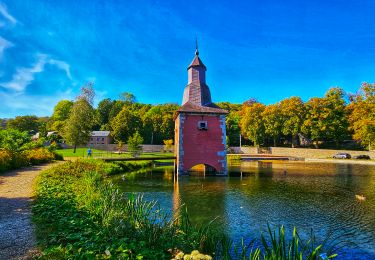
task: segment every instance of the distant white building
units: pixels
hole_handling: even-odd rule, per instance
[[[107,145],[111,143],[112,142],[112,138],[110,134],[110,131],[92,131],[90,139],[88,145],[89,146]]]
[[[32,136],[31,137],[32,140],[38,140],[40,138],[40,134],[39,132],[34,135]],[[51,131],[47,132],[47,137],[48,137],[54,134],[58,134],[57,133],[56,131]]]

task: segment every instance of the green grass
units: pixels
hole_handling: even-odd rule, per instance
[[[75,153],[73,153],[74,149],[59,149],[55,151],[56,153],[61,155],[64,157],[87,157],[87,148],[77,148]],[[103,151],[95,149],[92,149],[92,152],[95,153],[103,152]]]
[[[109,151],[95,149],[91,149],[92,151],[92,158],[132,158],[132,157],[129,152],[124,152],[120,153]],[[78,148],[76,149],[76,153],[73,153],[73,149],[68,148],[70,149],[64,149],[56,150],[56,154],[57,153],[65,157],[70,157],[87,158],[87,149],[89,148]],[[138,156],[142,158],[147,157],[164,157],[173,156],[173,153],[153,152],[145,152]]]

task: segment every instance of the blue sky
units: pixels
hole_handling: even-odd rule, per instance
[[[313,1],[222,1],[183,1],[75,0],[55,1],[51,0],[0,0],[0,118],[31,114],[40,116],[51,115],[54,105],[61,99],[74,99],[82,85],[93,80],[96,93],[96,102],[106,97],[117,98],[121,92],[132,92],[140,102],[153,104],[170,102],[181,103],[183,89],[187,82],[187,67],[193,58],[195,49],[195,36],[199,41],[200,57],[208,68],[207,79],[214,101],[228,101],[239,104],[252,97],[266,104],[273,103],[294,95],[301,96],[305,101],[314,96],[322,96],[331,86],[339,86],[348,92],[356,92],[362,82],[374,82],[375,70],[375,28],[374,23],[375,1],[341,1],[337,0]]]

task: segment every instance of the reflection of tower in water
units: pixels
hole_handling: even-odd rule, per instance
[[[174,183],[173,190],[172,203],[173,203],[172,207],[173,211],[173,217],[176,219],[178,217],[179,211],[181,207],[181,201],[179,187],[178,176],[177,174],[173,174],[174,178],[173,179]]]
[[[225,192],[228,179],[224,178],[208,177],[209,178],[188,176],[182,177],[181,176],[174,179],[173,199],[173,213],[174,217],[178,217],[179,211],[184,210],[186,205],[190,221],[194,224],[208,223],[216,217],[220,217],[225,216],[226,201],[225,200]]]

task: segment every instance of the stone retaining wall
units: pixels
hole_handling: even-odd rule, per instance
[[[256,147],[230,147],[232,153],[241,154],[258,154],[258,148]]]
[[[348,153],[352,156],[361,155],[363,154],[368,155],[373,159],[375,158],[375,151],[363,151],[341,150],[318,149],[294,148],[272,147],[271,147],[272,156],[273,155],[279,155],[297,157],[322,159],[327,158],[332,158],[332,156],[338,153]]]
[[[375,150],[369,151],[363,151],[341,150],[319,149],[295,148],[275,147],[271,147],[270,150],[272,155],[283,156],[297,157],[304,158],[313,158],[317,159],[332,158],[332,156],[338,153],[348,153],[352,156],[360,155],[365,154],[363,155],[368,155],[373,159],[375,159]],[[230,147],[234,153],[258,154],[259,149],[255,147],[241,147]]]

